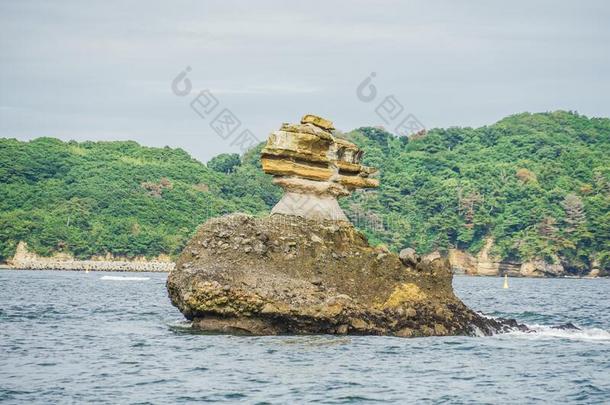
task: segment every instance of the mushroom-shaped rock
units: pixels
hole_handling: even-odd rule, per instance
[[[482,333],[488,334],[518,325],[485,318],[466,307],[453,292],[451,271],[447,260],[420,261],[412,249],[401,252],[401,257],[387,250],[369,246],[365,236],[350,223],[338,206],[337,198],[361,187],[377,187],[378,181],[368,176],[375,170],[360,165],[362,153],[354,144],[333,136],[331,122],[315,116],[304,116],[300,124],[286,124],[270,135],[262,154],[263,167],[285,191],[283,198],[274,208],[271,216],[257,218],[243,214],[236,214],[210,219],[198,229],[183,251],[167,280],[167,288],[172,302],[197,329],[213,332],[248,333],[260,335],[279,334],[362,334],[408,336],[455,335]]]
[[[305,115],[299,124],[283,124],[280,129],[270,134],[261,156],[263,171],[274,176],[274,182],[284,189],[284,196],[273,209],[272,214],[293,215],[311,219],[348,220],[336,201],[337,197],[348,195],[356,188],[377,188],[380,181],[371,177],[377,170],[361,165],[362,151],[353,143],[334,136],[331,132],[333,125],[331,121],[312,115]]]

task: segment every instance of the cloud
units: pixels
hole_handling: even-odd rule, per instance
[[[269,85],[247,86],[240,88],[219,88],[211,87],[210,89],[212,93],[220,95],[224,94],[241,95],[272,95],[281,94],[285,95],[296,94],[304,94],[319,93],[322,89],[311,86],[297,86],[286,84],[267,84]]]
[[[509,3],[481,1],[351,1],[295,3],[262,0],[254,8],[248,1],[217,2],[179,1],[87,2],[70,1],[58,3],[42,1],[0,2],[0,106],[0,136],[28,137],[52,134],[62,137],[113,139],[118,136],[133,136],[144,144],[181,146],[202,160],[222,151],[235,151],[230,144],[213,136],[208,123],[193,115],[188,97],[178,98],[169,90],[172,79],[188,65],[194,91],[207,88],[249,128],[261,138],[282,122],[296,120],[305,112],[326,115],[343,129],[380,124],[374,105],[361,102],[355,97],[356,86],[371,72],[378,72],[374,83],[382,96],[392,94],[428,127],[459,125],[477,126],[492,123],[507,114],[563,108],[600,116],[610,116],[608,65],[610,61],[607,45],[610,41],[610,3],[590,0],[585,7],[571,1],[517,1]]]

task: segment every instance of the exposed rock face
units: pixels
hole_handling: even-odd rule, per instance
[[[284,196],[272,210],[272,214],[296,215],[306,218],[348,221],[337,202],[337,197],[348,195],[356,188],[378,187],[378,180],[370,177],[376,170],[360,164],[362,153],[360,149],[352,143],[334,136],[330,132],[333,128],[332,122],[312,115],[305,115],[299,124],[283,124],[279,130],[271,133],[262,154],[262,166],[264,171],[275,176],[274,181],[285,190]]]
[[[345,334],[382,334],[402,336],[456,335],[482,332],[488,334],[507,326],[479,315],[468,308],[454,295],[451,284],[452,276],[446,259],[425,260],[407,266],[394,254],[369,246],[364,236],[348,223],[340,221],[315,221],[293,216],[276,215],[265,218],[256,218],[243,214],[211,219],[202,226],[184,250],[167,281],[168,290],[172,301],[197,328],[209,331],[259,334],[316,333]]]
[[[516,264],[503,262],[491,253],[495,241],[491,238],[487,238],[483,247],[475,257],[467,252],[457,249],[450,249],[448,256],[452,269],[456,273],[462,273],[470,275],[493,276],[498,276],[506,274],[510,276],[519,276],[520,265]]]
[[[591,269],[589,273],[588,273],[586,277],[590,278],[603,277],[608,277],[610,276],[610,272],[602,268],[600,259],[594,258],[591,263]]]
[[[456,249],[450,249],[448,256],[451,267],[455,273],[462,273],[472,275],[497,276],[506,274],[512,277],[561,277],[567,274],[558,257],[554,257],[551,263],[541,259],[536,259],[520,263],[515,263],[503,261],[495,256],[491,253],[494,245],[494,240],[488,237],[483,248],[476,257],[466,252]],[[592,277],[599,275],[599,272],[593,272]]]
[[[454,273],[459,274],[477,275],[477,262],[476,258],[464,251],[457,249],[449,249],[448,255],[448,259],[450,263],[452,269]]]
[[[494,243],[493,238],[488,238],[486,241],[484,246],[477,256],[477,270],[478,274],[483,275],[499,275],[500,263],[498,259],[494,257],[491,253]]]
[[[566,275],[563,265],[559,263],[559,258],[555,257],[553,264],[541,259],[528,261],[521,264],[519,274],[524,277],[561,277]]]

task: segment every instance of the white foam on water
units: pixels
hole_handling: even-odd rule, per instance
[[[521,338],[532,339],[536,340],[554,338],[577,340],[592,341],[606,342],[610,343],[610,332],[599,328],[586,328],[578,330],[574,329],[560,329],[545,325],[534,324],[532,325],[525,325],[531,330],[528,332],[523,332],[519,331],[509,332],[508,335],[515,336]]]
[[[170,328],[174,329],[187,330],[191,330],[192,328],[192,322],[184,319],[181,319],[166,323]]]
[[[148,277],[144,277],[124,276],[103,276],[99,279],[103,280],[120,281],[145,281],[151,279]]]
[[[476,325],[472,325],[471,329],[471,333],[476,337],[484,337],[486,336],[484,332],[478,327]]]

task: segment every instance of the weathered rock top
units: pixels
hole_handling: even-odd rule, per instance
[[[314,115],[308,114],[304,116],[303,116],[301,120],[301,124],[311,123],[325,130],[327,130],[331,131],[335,129],[332,122],[321,117]]]
[[[361,164],[362,152],[354,143],[334,136],[331,131],[334,129],[332,121],[313,115],[305,115],[299,124],[283,123],[279,130],[271,133],[261,154],[262,167],[265,172],[275,176],[274,182],[284,188],[286,193],[271,214],[294,215],[312,219],[327,219],[348,221],[335,199],[339,196],[349,195],[354,189],[379,187],[379,180],[371,177],[377,170]]]

